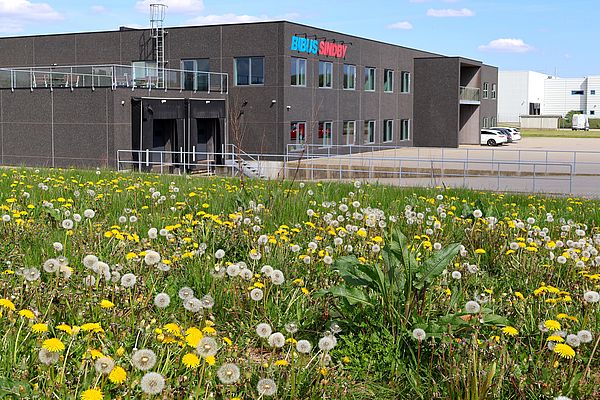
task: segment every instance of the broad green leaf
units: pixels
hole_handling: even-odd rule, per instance
[[[449,265],[460,249],[460,243],[454,243],[447,246],[441,250],[436,252],[430,257],[424,261],[420,270],[417,276],[417,280],[413,284],[413,286],[418,289],[422,289],[426,283],[430,283],[443,272],[444,269]]]
[[[324,289],[320,290],[315,293],[316,297],[321,296],[328,294],[331,294],[332,296],[346,299],[350,304],[350,305],[354,305],[360,303],[369,306],[373,305],[369,300],[369,299],[363,291],[358,288],[354,287],[348,287],[343,285],[341,286],[335,286],[328,289]]]

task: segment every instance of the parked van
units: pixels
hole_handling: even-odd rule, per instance
[[[572,131],[581,130],[589,131],[589,120],[587,115],[585,114],[574,114],[572,117]]]

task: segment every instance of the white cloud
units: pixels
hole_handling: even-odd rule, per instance
[[[460,9],[428,9],[426,15],[433,17],[471,17],[475,15],[473,11],[467,8]]]
[[[414,27],[413,26],[410,22],[406,21],[401,21],[403,22],[399,22],[388,25],[387,26],[388,29],[395,29],[406,30],[410,30]]]
[[[290,20],[298,18],[299,14],[293,13],[287,14],[280,16],[271,16],[263,15],[259,16],[247,15],[240,15],[232,13],[226,13],[228,14],[217,15],[211,14],[213,15],[198,16],[187,21],[186,23],[190,25],[201,25],[224,24],[259,22],[281,20]]]
[[[148,13],[150,8],[150,4],[163,4],[168,6],[167,13],[172,13],[176,14],[179,13],[183,14],[188,13],[195,13],[200,12],[204,9],[204,5],[203,0],[138,0],[135,7],[138,11]]]
[[[488,44],[479,46],[478,49],[481,51],[501,52],[512,53],[526,53],[533,50],[534,48],[528,44],[527,44],[521,39],[501,38],[490,41]]]
[[[22,31],[24,27],[27,23],[42,22],[46,22],[57,21],[63,19],[62,15],[46,3],[36,3],[26,0],[0,0],[0,32],[10,33]]]

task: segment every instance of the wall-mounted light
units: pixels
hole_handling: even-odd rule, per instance
[[[123,106],[125,106],[125,102],[123,99],[121,102],[122,107]]]
[[[286,109],[289,111],[290,111],[292,107],[289,105],[285,107],[287,108]]]
[[[277,103],[277,101],[278,100],[274,99],[270,102],[273,104]]]
[[[206,100],[205,102],[206,104],[210,104],[212,102],[210,100]]]
[[[163,104],[167,102],[167,100],[163,100],[165,99],[161,100],[162,105]]]

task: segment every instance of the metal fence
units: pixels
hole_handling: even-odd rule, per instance
[[[219,152],[202,152],[134,150],[118,150],[117,155],[117,166],[119,171],[128,170],[164,173],[191,174],[198,173],[236,176],[242,174],[252,177],[266,179],[333,180],[360,180],[405,186],[436,186],[440,185],[502,191],[561,193],[568,194],[573,192],[573,167],[571,163],[551,162],[546,163],[519,161],[460,159],[427,159],[415,157],[355,156],[348,155],[323,158],[307,157],[303,154],[250,154],[236,151],[234,147],[226,147],[227,151]]]
[[[206,92],[228,93],[228,77],[227,73],[221,73],[168,69],[164,69],[164,78],[161,70],[157,68],[136,68],[132,66],[111,64],[107,65],[52,66],[40,67],[30,67],[0,68],[0,89],[28,89],[32,91],[39,88],[68,88],[72,90],[76,88],[96,88],[109,87],[113,89],[122,88],[155,90],[184,90]]]

